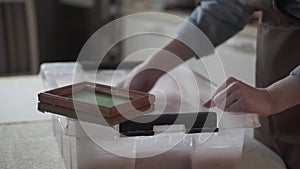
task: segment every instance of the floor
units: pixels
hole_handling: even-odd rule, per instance
[[[37,94],[44,90],[42,82],[38,76],[18,76],[16,77],[4,77],[0,78],[0,119],[0,123],[9,123],[24,122],[35,121],[46,120],[50,119],[50,115],[40,113],[37,109]]]

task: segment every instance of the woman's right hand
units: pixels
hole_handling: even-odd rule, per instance
[[[171,70],[185,61],[189,59],[193,56],[193,52],[178,40],[175,39],[169,42],[169,43],[156,53],[150,57],[140,65],[135,68],[122,80],[118,83],[117,87],[121,88],[128,89],[136,90],[146,92],[150,91],[153,88],[157,81],[162,75]]]
[[[142,64],[133,69],[130,73],[123,78],[117,85],[118,88],[128,89],[141,91],[143,92],[147,92],[151,90],[154,86],[159,78],[164,74],[164,72],[160,70],[151,68],[147,68],[146,64],[144,63],[142,63]]]

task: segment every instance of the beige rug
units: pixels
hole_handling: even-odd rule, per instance
[[[43,121],[45,122],[24,123],[0,124],[0,167],[2,169],[65,169],[65,165],[62,157],[59,152],[57,143],[55,138],[53,134],[51,121]]]

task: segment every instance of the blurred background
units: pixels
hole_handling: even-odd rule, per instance
[[[108,22],[125,15],[140,12],[150,11],[171,13],[183,18],[189,15],[200,0],[83,0],[45,0],[41,1],[37,0],[0,0],[0,76],[14,75],[35,74],[39,72],[40,63],[51,62],[57,62],[76,61],[79,53],[84,44],[92,34]],[[176,31],[176,26],[180,23],[174,23],[166,21],[161,18],[156,18],[138,18],[135,20],[129,20],[118,28],[111,31],[111,35],[109,36],[112,40],[124,32],[132,28],[125,28],[128,23],[137,25],[134,29],[154,29],[159,30],[163,33],[165,31]],[[111,66],[118,62],[138,48],[132,45],[141,45],[140,43],[129,43],[130,39],[117,45],[105,56],[104,62]],[[251,46],[245,46],[251,50]],[[92,61],[96,58],[88,58]],[[159,41],[158,46],[163,44]],[[147,46],[145,42],[142,45]],[[106,43],[111,43],[107,40]]]
[[[57,75],[61,75],[66,71],[72,72],[67,66],[56,70],[56,64],[67,63],[74,64],[85,42],[98,30],[106,24],[120,17],[141,12],[160,12],[175,15],[178,19],[171,18],[166,15],[137,15],[124,19],[106,34],[95,42],[96,47],[101,51],[109,45],[114,46],[104,57],[99,66],[99,55],[85,57],[84,60],[79,60],[83,69],[114,70],[126,57],[127,68],[131,69],[151,55],[155,50],[146,51],[143,49],[159,49],[170,40],[164,36],[149,34],[130,37],[117,44],[113,43],[122,36],[132,32],[157,32],[161,34],[175,34],[178,26],[193,10],[201,2],[197,0],[41,0],[0,0],[0,102],[5,103],[0,106],[0,123],[29,120],[39,120],[42,116],[36,109],[37,98],[35,94],[46,89],[42,85],[43,75],[42,64],[54,64],[52,68]],[[202,71],[204,65],[203,74],[217,85],[224,80],[224,73],[217,65],[221,60],[226,76],[233,76],[251,85],[255,84],[256,36],[257,22],[260,12],[254,14],[252,21],[238,34],[216,48],[216,54],[201,59],[202,65],[197,66]],[[207,77],[207,71],[211,73],[211,77]]]

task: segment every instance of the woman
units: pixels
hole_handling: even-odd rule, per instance
[[[295,77],[287,77],[292,70],[300,64],[300,4],[299,0],[202,0],[199,5],[186,20],[197,26],[210,40],[216,46],[220,44],[235,34],[243,28],[251,18],[253,11],[258,9],[262,11],[262,15],[258,29],[257,46],[256,81],[256,87],[265,88],[271,85],[268,90],[272,91],[275,88],[281,88],[279,91],[283,90],[280,86],[290,84],[290,78],[295,79]],[[300,128],[299,124],[300,120],[300,105],[284,110],[289,105],[294,105],[286,103],[281,107],[276,110],[265,110],[260,114],[268,115],[268,117],[262,116],[260,119],[262,124],[261,128],[255,130],[255,137],[263,143],[268,146],[279,154],[285,162],[289,169],[300,169],[300,163]],[[164,51],[169,51],[184,61],[188,60],[193,56],[193,52],[187,47],[177,40],[173,40],[164,47],[161,52],[158,52],[132,71],[118,86],[125,88],[129,86],[133,89],[145,91],[149,91],[164,72],[159,70],[150,68],[163,66],[166,72],[181,63],[172,61],[172,56],[166,55]],[[180,28],[177,36],[186,37],[191,37],[189,27],[187,23],[183,23]],[[229,79],[230,84],[234,83],[236,79]],[[274,83],[286,77],[283,82]],[[283,110],[283,112],[270,115],[272,113]],[[244,88],[247,85],[241,83]],[[208,102],[205,106],[209,106]]]

